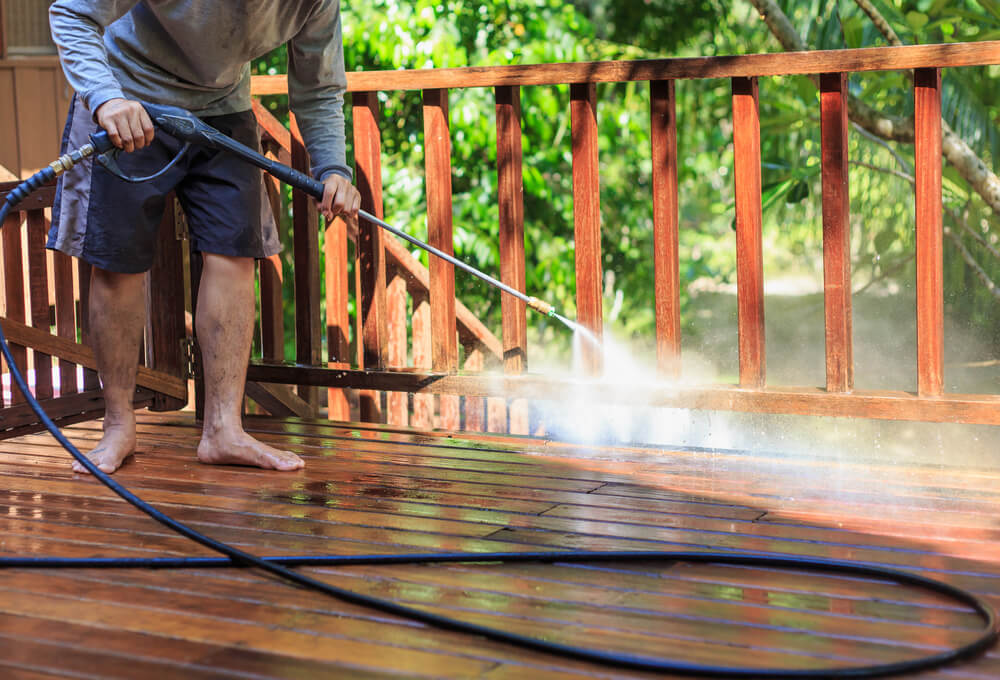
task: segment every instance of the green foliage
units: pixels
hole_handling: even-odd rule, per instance
[[[419,0],[407,3],[371,0],[343,4],[346,68],[364,71],[747,53],[778,49],[750,3],[724,3],[720,0],[481,0]],[[609,325],[651,351],[654,330],[649,87],[642,82],[598,86],[605,317]],[[731,89],[722,79],[677,82],[682,317],[687,335],[698,333],[687,290],[699,278],[716,284],[735,282],[732,170]],[[822,247],[818,97],[814,84],[804,76],[760,79],[760,103],[766,272],[820,272]],[[523,167],[528,290],[572,317],[575,313],[572,168],[568,87],[522,87]],[[852,238],[857,287],[882,278],[913,277],[912,186],[892,172],[912,174],[913,146],[889,144],[852,132],[849,151],[851,160],[866,166],[851,168]],[[450,91],[456,255],[488,273],[499,273],[496,144],[493,91],[475,88]],[[422,104],[420,92],[380,92],[385,212],[389,221],[421,238],[426,237]],[[1000,4],[994,0],[873,0],[905,43],[1000,39]],[[999,152],[997,68],[948,70],[942,99],[945,118],[990,165]],[[885,45],[885,39],[851,0],[778,0],[810,47],[820,49]],[[852,75],[849,88],[877,109],[900,117],[912,114],[911,85],[903,72]],[[997,324],[992,298],[950,251],[947,269],[950,306],[977,322]],[[459,297],[499,335],[500,293],[459,272],[455,281]],[[945,200],[990,237],[994,217],[956,173],[946,172]],[[544,351],[556,354],[568,347],[568,336],[537,316],[529,322]],[[256,73],[283,73],[286,59],[281,50],[254,64]],[[281,114],[285,98],[270,98],[266,105]],[[1000,281],[1000,263],[981,262]]]

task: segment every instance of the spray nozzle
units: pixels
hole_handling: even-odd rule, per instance
[[[533,296],[530,296],[527,301],[527,306],[546,316],[554,316],[555,310],[553,306]]]

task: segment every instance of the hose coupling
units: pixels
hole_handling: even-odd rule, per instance
[[[530,296],[527,302],[528,307],[546,316],[551,316],[555,311],[553,306],[533,296]]]
[[[85,144],[85,145],[67,154],[60,156],[57,160],[52,162],[49,166],[57,176],[77,165],[80,161],[94,154],[95,148],[93,144]]]

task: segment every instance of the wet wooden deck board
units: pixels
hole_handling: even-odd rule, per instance
[[[172,516],[215,538],[260,554],[333,554],[560,549],[749,550],[854,560],[908,569],[972,589],[1000,605],[1000,473],[987,469],[812,461],[767,454],[618,447],[589,447],[503,435],[460,435],[365,425],[252,419],[247,427],[267,441],[293,449],[308,461],[304,472],[284,473],[199,465],[193,458],[199,432],[188,414],[142,415],[139,453],[115,478]],[[0,581],[0,675],[13,678],[249,678],[381,677],[506,678],[645,677],[432,629],[293,588],[255,571],[227,570],[8,570]],[[662,565],[476,565],[310,568],[306,571],[330,583],[441,613],[565,642],[708,664],[815,668],[838,664],[883,663],[925,654],[967,641],[980,622],[970,612],[937,596],[870,580],[765,569],[675,563]],[[45,434],[0,443],[0,554],[98,556],[204,555],[209,552],[141,515],[92,479],[71,473],[67,454]],[[1000,652],[918,677],[976,679],[1000,676]],[[67,431],[84,450],[100,437],[99,423],[83,423]]]

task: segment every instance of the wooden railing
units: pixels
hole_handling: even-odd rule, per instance
[[[432,246],[452,252],[451,162],[448,117],[448,90],[471,87],[495,88],[497,134],[500,277],[508,285],[524,290],[524,225],[521,174],[520,87],[570,85],[578,321],[598,333],[602,330],[599,171],[596,137],[596,83],[636,81],[649,82],[653,170],[655,294],[658,364],[664,387],[643,391],[628,385],[606,385],[601,393],[610,401],[700,409],[1000,424],[1000,396],[946,394],[943,390],[943,336],[940,69],[1000,63],[1000,42],[687,59],[348,73],[357,179],[365,209],[381,217],[382,205],[378,92],[420,90],[423,97],[428,236]],[[363,389],[362,418],[383,419],[371,390],[440,395],[438,425],[476,428],[479,418],[454,412],[459,402],[479,408],[480,398],[494,399],[492,428],[526,432],[526,417],[509,418],[504,409],[520,397],[561,398],[581,382],[524,375],[528,353],[525,304],[503,296],[503,377],[479,374],[458,365],[453,269],[432,257],[426,290],[410,289],[416,312],[408,318],[400,301],[399,264],[390,261],[394,239],[363,221],[357,231],[359,355],[352,370],[344,366],[343,346],[331,336],[331,358],[341,362],[336,367],[315,361],[315,345],[304,344],[295,366],[256,362],[249,370],[254,381]],[[916,130],[917,357],[918,392],[854,390],[849,229],[846,75],[851,72],[913,69]],[[820,86],[826,331],[826,385],[822,387],[771,387],[766,380],[764,318],[760,139],[757,78],[785,74],[815,75]],[[735,385],[685,386],[673,382],[680,375],[680,300],[674,80],[694,78],[730,78],[732,83],[736,231],[737,237],[739,382]],[[327,322],[338,338],[346,335],[346,264],[340,256],[327,259]],[[284,76],[260,76],[252,83],[256,95],[286,93]],[[400,329],[413,327],[412,366],[403,366]],[[345,228],[335,225],[326,236],[335,253],[344,253]],[[319,313],[312,292],[297,300],[297,315]],[[304,266],[299,254],[317,257],[315,246],[296,246],[296,266]],[[591,370],[598,370],[599,356],[590,356]]]
[[[598,153],[596,140],[597,82],[648,81],[650,94],[655,280],[649,303],[655,309],[658,368],[664,387],[638,390],[634,385],[604,384],[599,394],[610,402],[699,409],[1000,424],[1000,396],[945,394],[943,372],[940,68],[1000,63],[1000,42],[731,57],[348,74],[357,182],[366,211],[382,216],[381,155],[378,91],[420,90],[423,97],[428,239],[437,249],[452,251],[452,216],[449,89],[472,87],[494,88],[497,138],[500,280],[522,291],[525,286],[520,87],[568,85],[570,92],[578,321],[599,334],[603,325]],[[453,267],[433,257],[426,269],[395,239],[365,221],[353,226],[338,220],[326,226],[321,273],[317,214],[312,200],[296,192],[293,197],[295,328],[284,328],[281,289],[284,270],[277,256],[260,267],[260,354],[248,368],[248,396],[274,415],[316,415],[323,400],[316,388],[326,387],[327,414],[335,420],[352,417],[429,428],[528,432],[528,398],[559,400],[591,378],[558,379],[528,375],[527,310],[522,302],[503,295],[500,340],[456,300]],[[849,228],[846,73],[881,69],[913,69],[916,108],[917,392],[854,390]],[[826,385],[822,387],[775,387],[767,385],[763,304],[761,170],[757,78],[781,74],[817,75],[820,91],[826,329]],[[739,383],[733,385],[686,386],[678,383],[681,347],[675,79],[728,78],[732,80],[737,243]],[[18,363],[44,365],[53,355],[60,359],[61,406],[42,376],[35,389],[66,422],[96,415],[101,406],[93,373],[74,385],[75,365],[94,367],[85,340],[86,267],[43,250],[51,188],[33,195],[3,228],[4,328],[18,348]],[[153,302],[137,402],[172,409],[184,403],[184,298],[196,299],[200,257],[190,257],[190,291],[185,293],[182,242],[176,240],[172,210],[163,231],[149,291]],[[304,171],[309,161],[293,121],[288,131],[257,105],[266,151]],[[37,426],[17,400],[0,405],[0,416],[8,436]],[[255,77],[255,95],[285,92],[284,77]],[[354,240],[355,278],[349,282],[348,242]],[[294,331],[295,357],[284,356],[285,336]],[[279,186],[269,183],[273,209],[280,211]],[[353,411],[346,390],[358,390],[358,411]],[[600,356],[589,356],[590,372],[599,369]],[[326,298],[320,301],[320,275],[325,278]],[[357,316],[349,316],[352,286]]]
[[[87,344],[87,303],[91,268],[86,263],[44,248],[55,191],[54,186],[46,186],[30,194],[6,220],[0,234],[2,265],[0,269],[0,320],[18,366],[29,381],[35,395],[56,422],[64,424],[101,417],[104,408],[93,352]],[[148,285],[150,305],[156,311],[147,327],[143,349],[144,356],[137,378],[136,404],[158,410],[174,410],[188,403],[182,340],[185,336],[183,280],[179,249],[172,229],[161,229],[163,237]],[[0,400],[0,439],[42,429],[37,418],[9,377],[5,363],[1,372],[6,388]],[[18,183],[0,183],[0,201]]]

